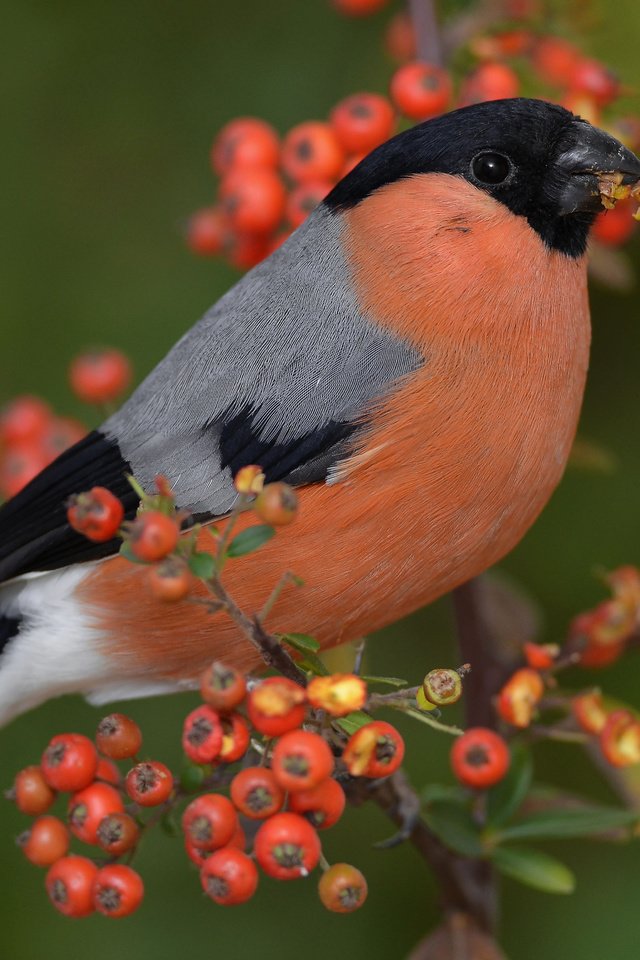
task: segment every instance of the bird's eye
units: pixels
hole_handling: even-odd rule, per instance
[[[504,182],[510,175],[512,168],[511,160],[504,155],[492,152],[485,152],[477,155],[472,161],[471,166],[472,175],[480,182],[491,185],[495,185]]]

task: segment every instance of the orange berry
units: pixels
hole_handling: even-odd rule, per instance
[[[482,64],[466,77],[461,87],[460,96],[460,105],[464,106],[482,102],[518,96],[520,83],[517,76],[513,70],[505,64],[496,62]]]
[[[98,725],[96,736],[96,744],[99,751],[107,757],[118,760],[133,757],[139,752],[142,744],[142,733],[137,723],[125,715],[118,713],[113,713],[103,718]]]
[[[540,675],[536,670],[526,667],[516,671],[504,685],[499,693],[497,701],[497,709],[501,718],[511,725],[521,728],[526,728],[530,724],[537,705],[544,694],[544,684]]]
[[[569,84],[581,57],[580,51],[572,44],[558,37],[546,36],[538,41],[533,52],[533,64],[534,68],[542,80],[553,85],[565,86]]]
[[[202,674],[200,684],[200,693],[203,699],[216,710],[225,712],[234,710],[244,700],[246,693],[246,681],[244,675],[234,667],[230,667],[218,661],[214,661]]]
[[[9,799],[14,799],[17,807],[22,813],[32,816],[40,815],[48,810],[56,798],[56,793],[47,782],[40,767],[33,765],[25,768],[16,775]]]
[[[385,34],[385,48],[390,57],[399,62],[404,62],[415,59],[417,55],[416,35],[411,18],[406,11],[399,11],[388,23]]]
[[[317,829],[327,829],[334,825],[341,817],[345,807],[346,801],[344,790],[334,778],[328,778],[308,789],[291,792],[288,799],[288,806],[290,811],[304,816]]]
[[[621,709],[615,711],[608,716],[605,724],[600,733],[600,745],[607,762],[616,767],[624,767],[640,763],[640,721],[628,710]]]
[[[420,61],[413,61],[402,66],[395,72],[391,80],[390,91],[391,98],[397,109],[406,116],[415,120],[423,120],[442,113],[450,103],[452,92],[452,85],[450,75],[439,67]]]
[[[53,737],[42,755],[41,768],[48,785],[56,790],[75,792],[89,785],[94,779],[98,764],[98,755],[94,745],[85,735],[69,733],[57,735]]]
[[[217,207],[209,207],[197,211],[189,218],[186,229],[186,244],[193,253],[203,256],[210,256],[218,254],[223,250],[229,227],[225,214]]]
[[[294,229],[301,225],[309,215],[324,199],[333,187],[333,183],[325,180],[319,181],[314,180],[300,184],[293,189],[287,198],[285,216],[288,221]]]
[[[330,121],[337,138],[347,153],[367,153],[388,139],[393,134],[395,123],[395,113],[389,100],[380,95],[372,93],[361,93],[351,95],[338,103],[331,112]]]
[[[38,397],[29,395],[24,395],[16,398],[5,406],[0,412],[0,442],[8,446],[15,444],[20,444],[30,441],[39,441],[52,420],[52,413],[50,407]]]
[[[388,0],[332,0],[334,7],[341,13],[347,16],[358,17],[367,16],[376,12],[383,8],[388,2]]]
[[[82,790],[74,794],[70,799],[68,816],[70,828],[73,834],[85,843],[92,844],[97,843],[97,831],[102,820],[111,813],[123,813],[124,809],[121,793],[114,787],[105,783],[94,782]]]
[[[128,542],[132,553],[137,559],[147,562],[154,562],[162,560],[176,548],[180,531],[179,526],[175,519],[157,510],[147,510],[137,516],[135,520],[130,524],[128,532]]]
[[[117,534],[124,517],[124,508],[120,500],[110,491],[103,487],[94,487],[89,491],[71,497],[67,503],[67,520],[72,528],[93,542],[105,542],[112,539]]]
[[[284,138],[281,163],[286,174],[294,181],[301,182],[324,180],[332,181],[337,178],[344,162],[344,152],[332,127],[327,123],[316,121],[308,121],[293,128]]]
[[[215,172],[223,176],[233,169],[242,169],[259,167],[276,168],[279,158],[279,138],[274,128],[262,119],[250,117],[243,117],[232,120],[221,129],[214,141],[211,151],[211,163]]]
[[[155,598],[164,602],[171,603],[181,600],[188,596],[191,590],[193,580],[187,564],[183,558],[175,556],[169,556],[149,569],[147,579],[151,592]]]
[[[128,359],[121,351],[110,348],[86,352],[76,357],[72,362],[69,372],[71,386],[75,394],[86,403],[95,404],[106,404],[115,401],[129,386],[132,376],[132,370]]]
[[[387,777],[401,766],[405,750],[404,742],[399,732],[390,724],[383,721],[374,721],[363,726],[350,737],[343,752],[342,760],[352,776],[364,776],[370,778]]]
[[[43,816],[34,821],[30,829],[20,835],[17,842],[30,862],[37,866],[48,867],[67,854],[70,840],[68,830],[62,821],[52,816]]]
[[[105,916],[117,918],[130,915],[139,907],[144,895],[144,884],[138,873],[128,866],[120,864],[109,864],[99,869],[94,879],[92,892],[95,908]]]
[[[286,195],[284,185],[275,171],[263,168],[233,169],[220,184],[219,195],[221,206],[232,228],[240,232],[263,234],[268,233],[278,226],[284,214]]]
[[[320,676],[312,678],[307,688],[307,697],[312,706],[325,710],[333,716],[344,716],[363,707],[367,697],[367,689],[366,684],[360,677],[353,674],[334,674],[327,676]]]
[[[318,734],[303,730],[294,730],[279,738],[273,751],[271,762],[271,768],[277,780],[284,789],[290,792],[310,789],[329,777],[333,771],[334,763],[333,755],[326,741]]]
[[[359,869],[345,863],[339,863],[333,865],[321,875],[318,887],[319,897],[324,906],[330,911],[340,913],[351,913],[363,905],[367,897],[368,889],[366,879]]]
[[[94,912],[93,891],[93,884],[97,871],[96,864],[84,857],[71,855],[63,857],[55,862],[48,871],[45,882],[46,887],[49,898],[55,908],[64,915],[71,917],[81,917],[86,916]]]
[[[293,488],[288,484],[281,482],[267,484],[258,495],[254,504],[254,512],[266,523],[275,526],[284,526],[290,524],[295,519],[298,507],[298,498]]]
[[[271,737],[279,736],[300,726],[304,722],[306,694],[303,688],[294,682],[283,677],[269,677],[257,684],[250,692],[247,699],[247,711],[249,719],[257,731]]]
[[[306,876],[317,864],[320,857],[321,847],[317,832],[304,818],[292,813],[277,813],[262,824],[255,837],[254,851],[257,862],[268,875],[281,880],[290,880]]]
[[[503,738],[490,729],[478,727],[468,730],[454,741],[450,756],[453,771],[458,780],[466,786],[479,789],[489,788],[504,778],[510,766],[510,754],[506,743]]]
[[[279,783],[271,769],[264,767],[247,767],[239,772],[231,782],[230,789],[231,799],[238,810],[245,816],[251,819],[266,819],[279,811],[284,804],[285,796],[284,788]]]
[[[586,732],[592,734],[599,734],[604,728],[607,721],[607,714],[600,691],[596,689],[574,696],[571,701],[571,710],[579,726]]]
[[[258,872],[253,860],[242,851],[229,847],[215,851],[205,862],[200,873],[202,886],[206,894],[217,903],[223,905],[233,905],[246,902],[254,895],[258,884]]]

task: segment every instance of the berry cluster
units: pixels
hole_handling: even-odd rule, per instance
[[[22,395],[9,402],[0,412],[0,497],[12,497],[60,454],[84,437],[87,431],[86,427],[76,419],[56,415],[48,403],[36,396]],[[119,398],[129,385],[131,378],[131,370],[128,360],[121,352],[113,349],[85,352],[73,360],[69,370],[70,384],[75,395],[84,402],[105,408]]]

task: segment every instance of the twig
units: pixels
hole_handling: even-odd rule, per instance
[[[302,582],[290,571],[286,571],[277,582],[268,598],[257,616],[257,620],[261,623],[267,618],[285,586],[289,583],[298,585]]]
[[[435,0],[408,0],[409,11],[415,32],[418,57],[435,66],[442,67],[444,63],[444,57],[440,32],[438,26],[435,4]]]

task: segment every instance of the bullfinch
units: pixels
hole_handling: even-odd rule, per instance
[[[157,474],[168,476],[178,505],[202,523],[225,520],[237,496],[231,479],[244,464],[260,464],[268,481],[284,480],[299,489],[300,517],[258,552],[225,568],[225,584],[242,608],[257,611],[284,570],[294,571],[305,584],[283,590],[266,623],[273,632],[304,630],[326,647],[369,633],[442,595],[502,559],[533,523],[562,476],[576,430],[588,363],[590,333],[585,254],[590,226],[601,207],[598,174],[620,174],[624,184],[640,180],[640,160],[618,141],[557,105],[526,98],[476,104],[417,125],[377,148],[346,176],[280,249],[244,277],[183,336],[118,412],[61,456],[0,510],[0,723],[55,695],[79,690],[95,703],[189,687],[214,657],[250,671],[260,665],[256,651],[223,612],[213,615],[189,600],[162,605],[146,590],[146,570],[117,555],[120,540],[93,544],[69,528],[65,505],[69,496],[102,485],[120,497],[131,519],[139,503],[126,474],[150,490]],[[212,543],[203,530],[199,549]]]

